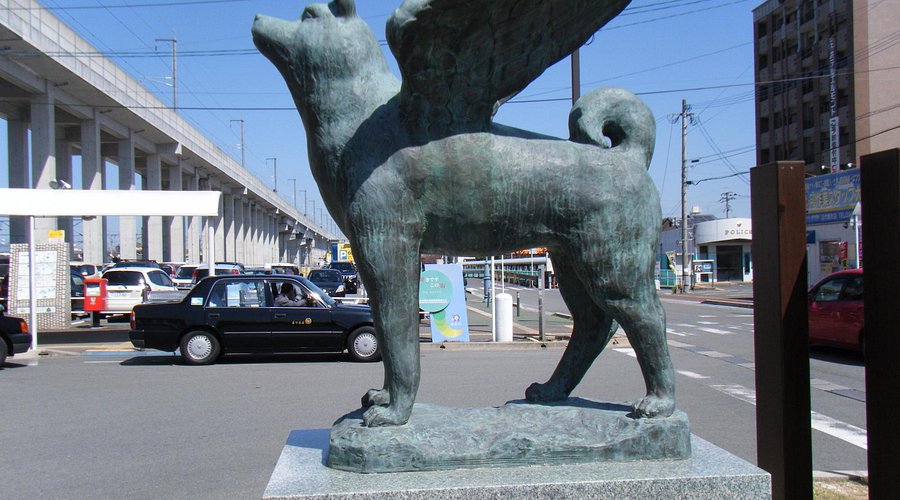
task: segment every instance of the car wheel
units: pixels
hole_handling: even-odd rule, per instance
[[[5,363],[7,356],[7,346],[5,341],[1,338],[0,339],[0,367],[2,367]]]
[[[354,360],[362,362],[377,361],[381,357],[377,339],[374,328],[370,326],[365,326],[359,328],[352,332],[348,339],[347,349],[350,355]]]
[[[203,331],[194,331],[185,335],[180,344],[181,354],[182,358],[189,364],[198,365],[203,365],[210,364],[218,358],[221,349],[219,340],[213,334]]]

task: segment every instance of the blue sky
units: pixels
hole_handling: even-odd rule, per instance
[[[663,216],[680,216],[680,124],[673,123],[685,98],[696,118],[687,135],[687,158],[700,160],[690,168],[688,178],[697,183],[688,189],[688,204],[720,217],[725,215],[721,194],[732,191],[731,216],[750,217],[749,176],[731,176],[737,172],[747,172],[755,163],[754,145],[752,11],[763,0],[636,0],[581,50],[582,93],[601,86],[619,86],[641,95],[657,117],[657,144],[650,172],[661,194]],[[173,97],[166,80],[171,74],[171,43],[155,40],[177,38],[178,57],[178,103],[182,115],[240,162],[240,124],[232,120],[244,120],[246,168],[271,186],[273,158],[277,158],[278,193],[289,203],[293,202],[293,185],[287,179],[296,179],[298,209],[302,206],[305,189],[309,212],[323,206],[307,164],[304,130],[282,79],[271,64],[253,49],[250,28],[256,12],[289,19],[297,18],[307,2],[246,0],[44,0],[43,5],[169,104]],[[499,111],[495,121],[559,137],[567,137],[567,118],[570,107],[570,61],[566,59],[546,72]],[[401,0],[358,0],[358,12],[370,25],[378,38],[384,40],[384,23]],[[386,55],[393,66],[393,58],[385,46]]]

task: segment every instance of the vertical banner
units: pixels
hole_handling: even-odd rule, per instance
[[[432,342],[437,343],[446,341],[469,342],[469,337],[464,284],[461,264],[426,264],[424,272],[420,275],[419,300],[419,307],[430,314]]]

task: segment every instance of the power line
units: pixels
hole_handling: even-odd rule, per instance
[[[88,10],[111,9],[149,8],[164,7],[178,7],[196,5],[235,3],[244,3],[251,0],[182,0],[184,1],[164,2],[154,2],[112,5],[107,6],[101,5],[77,5],[67,6],[45,7],[10,6],[4,7],[0,7],[0,10],[11,11],[26,11],[39,10],[62,11]]]

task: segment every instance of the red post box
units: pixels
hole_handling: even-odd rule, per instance
[[[103,278],[84,278],[84,310],[88,312],[107,310],[107,284],[108,280]]]
[[[91,312],[92,318],[92,327],[100,327],[101,311],[107,310],[107,286],[108,280],[103,278],[86,278],[84,281],[84,311]]]

